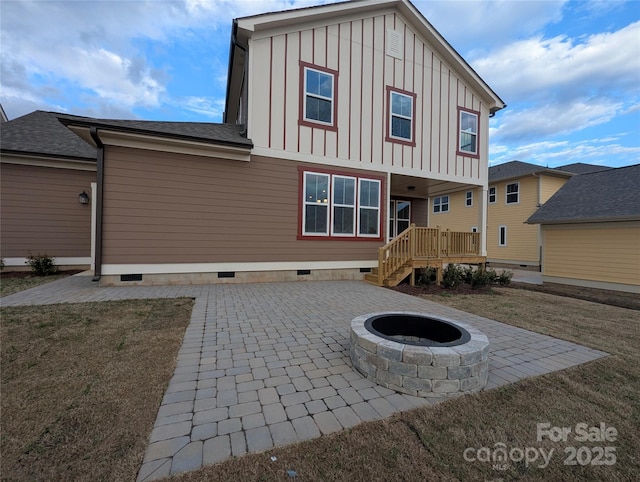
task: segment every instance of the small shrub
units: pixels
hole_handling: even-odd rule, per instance
[[[437,277],[437,270],[434,268],[425,268],[419,270],[416,281],[416,286],[430,286],[436,283]]]
[[[58,272],[58,268],[54,261],[54,258],[47,255],[46,253],[41,255],[39,252],[36,256],[30,253],[27,258],[28,263],[31,267],[33,272],[38,276],[46,276],[55,274]]]
[[[471,281],[471,285],[473,289],[484,287],[490,285],[495,282],[497,275],[495,271],[491,269],[485,269],[479,268],[473,272]]]
[[[3,258],[0,258],[0,270],[3,270],[5,266],[5,263]]]
[[[501,271],[501,274],[497,276],[497,282],[502,286],[506,286],[510,284],[513,276],[513,272],[504,270],[506,271]]]
[[[464,280],[465,273],[463,268],[460,267],[455,264],[451,263],[443,270],[443,276],[442,285],[446,288],[450,289],[457,288]]]
[[[468,266],[464,268],[463,269],[463,279],[464,283],[471,284],[473,279],[474,271],[473,267],[469,266]]]

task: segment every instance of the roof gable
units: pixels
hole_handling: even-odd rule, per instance
[[[640,180],[640,163],[636,165],[574,176],[528,219],[526,223],[535,224],[549,224],[629,220],[640,220],[640,196],[638,196],[638,184]]]
[[[553,169],[538,165],[524,162],[516,160],[490,167],[488,176],[489,182],[496,182],[509,179],[513,179],[534,174],[547,174],[555,176],[568,177],[574,174],[571,172]]]

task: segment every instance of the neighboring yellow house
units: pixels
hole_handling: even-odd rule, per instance
[[[474,188],[452,192],[436,197],[430,198],[429,226],[437,226],[454,231],[482,231],[478,225],[478,206],[482,205],[482,196],[487,195],[486,202],[488,207],[487,240],[487,261],[495,266],[519,267],[539,270],[541,265],[541,234],[539,226],[525,224],[526,220],[574,175],[606,169],[605,167],[579,163],[552,169],[519,161],[513,161],[489,168],[488,190],[485,194],[480,188]]]
[[[640,177],[640,164],[609,170],[573,177],[543,206],[526,221],[530,224],[540,226],[542,235],[542,282],[556,283],[636,293],[640,293],[640,198],[637,193]]]

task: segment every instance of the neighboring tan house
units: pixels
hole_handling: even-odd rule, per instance
[[[103,283],[140,282],[263,281],[267,280],[361,278],[373,269],[372,282],[391,284],[414,268],[413,260],[395,256],[403,245],[423,260],[465,255],[484,262],[485,241],[481,234],[461,233],[444,238],[435,230],[427,230],[429,196],[458,189],[487,189],[489,117],[506,105],[408,0],[364,0],[245,17],[233,21],[224,125],[102,120],[70,116],[60,117],[63,123],[98,149],[98,195],[96,273]],[[486,205],[477,213],[479,226],[486,220]],[[382,255],[379,249],[392,239],[392,245]]]
[[[46,254],[55,258],[55,263],[61,267],[88,268],[91,264],[91,211],[92,185],[96,180],[96,149],[88,145],[60,123],[56,113],[37,111],[0,124],[0,168],[1,172],[0,199],[0,255],[8,269],[25,268],[28,254]],[[79,200],[88,202],[82,205]]]
[[[640,163],[632,166],[581,175],[572,178],[532,216],[526,222],[541,225],[543,253],[542,280],[546,282],[613,290],[640,293],[640,199],[638,192],[640,177]]]
[[[539,270],[541,263],[541,236],[539,227],[525,224],[526,220],[575,174],[604,170],[608,167],[577,163],[557,168],[549,168],[519,161],[512,161],[489,168],[489,180],[487,196],[488,211],[487,234],[487,262],[495,266],[528,268]],[[452,230],[483,230],[477,223],[478,215],[478,203],[482,195],[480,190],[466,189],[431,198],[431,204],[429,225]]]

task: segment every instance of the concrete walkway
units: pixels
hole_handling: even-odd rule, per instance
[[[192,297],[196,299],[190,322],[177,358],[175,371],[164,396],[137,481],[152,480],[219,462],[228,458],[314,438],[353,426],[363,421],[381,419],[398,412],[430,404],[427,400],[397,393],[373,384],[352,369],[348,352],[350,322],[355,316],[371,312],[391,310],[421,311],[468,323],[484,332],[491,342],[488,389],[529,377],[559,370],[603,357],[606,353],[469,314],[397,292],[354,281],[99,288],[86,276],[74,276],[4,297],[0,301],[3,306],[99,301],[117,299]]]

